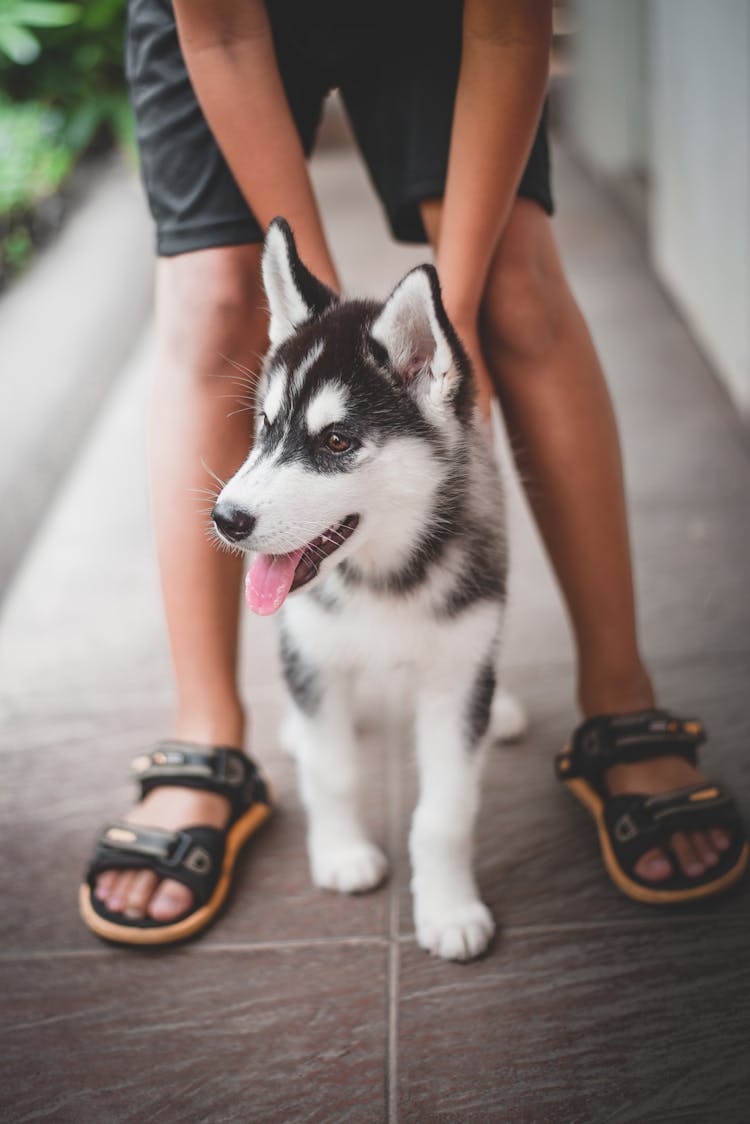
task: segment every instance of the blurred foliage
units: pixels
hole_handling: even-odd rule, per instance
[[[61,111],[64,124],[64,141],[76,155],[84,150],[99,133],[127,144],[132,143],[132,125],[124,86],[123,49],[126,0],[87,0],[81,5],[48,0],[0,0],[0,86],[14,103],[36,101]],[[14,52],[8,51],[8,30],[13,28],[10,45]],[[18,31],[27,38],[17,39]]]
[[[80,15],[80,8],[77,4],[65,3],[58,3],[53,0],[3,0],[0,4],[0,50],[11,62],[21,65],[27,65],[37,59],[41,52],[41,42],[32,29],[43,27],[62,27],[76,21]]]
[[[14,103],[2,98],[0,102],[0,166],[3,170],[0,180],[0,215],[5,215],[32,207],[42,199],[58,190],[72,169],[76,152],[65,140],[65,121],[60,111],[37,102]]]
[[[124,86],[123,49],[126,0],[85,0],[81,3],[68,3],[61,0],[0,0],[0,167],[0,281],[24,265],[34,247],[61,216],[63,208],[48,203],[60,194],[79,159],[87,152],[99,150],[116,143],[134,152],[132,118]]]

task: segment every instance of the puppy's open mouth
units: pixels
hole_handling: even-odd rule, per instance
[[[302,547],[283,555],[261,554],[256,556],[247,574],[245,584],[245,599],[249,607],[258,615],[270,615],[278,610],[289,593],[303,586],[316,577],[323,561],[341,547],[359,524],[359,515],[349,515],[341,523],[332,527]]]

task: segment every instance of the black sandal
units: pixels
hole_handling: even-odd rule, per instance
[[[101,833],[78,898],[84,923],[98,936],[109,941],[139,946],[164,944],[185,940],[206,928],[217,916],[226,899],[238,855],[244,845],[272,812],[267,786],[250,759],[239,750],[170,740],[161,742],[153,753],[139,756],[132,762],[144,797],[150,790],[163,785],[186,787],[219,794],[230,801],[232,814],[225,830],[202,826],[190,827],[174,832],[121,822],[109,825]],[[106,869],[150,869],[163,878],[173,879],[186,885],[193,893],[193,904],[181,917],[162,923],[151,918],[128,919],[119,913],[112,913],[94,893],[97,876]]]
[[[749,851],[745,828],[733,799],[716,785],[706,782],[658,795],[610,795],[604,781],[604,773],[611,765],[677,755],[696,765],[698,748],[706,739],[701,722],[682,719],[660,709],[619,716],[607,715],[590,718],[575,730],[570,745],[556,757],[556,775],[595,818],[604,865],[618,888],[633,899],[650,904],[682,903],[720,893],[738,882],[747,868]],[[683,874],[670,848],[669,841],[673,832],[716,829],[722,829],[731,836],[730,847],[719,855],[719,862],[694,879]],[[674,875],[655,884],[643,878],[633,869],[639,858],[653,847],[670,854]]]

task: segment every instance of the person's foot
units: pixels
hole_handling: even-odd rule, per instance
[[[96,882],[95,895],[112,913],[121,913],[134,921],[148,916],[159,922],[168,922],[186,912],[192,904],[193,893],[184,885],[172,879],[159,879],[158,875],[149,870],[108,870],[99,875]],[[193,826],[207,826],[223,829],[229,821],[230,805],[227,799],[214,793],[179,787],[162,786],[153,790],[124,817],[125,821],[142,826],[159,827],[172,831]]]
[[[699,770],[680,756],[671,756],[630,764],[617,764],[605,772],[606,786],[612,795],[637,794],[653,795],[706,782]],[[682,872],[688,877],[697,878],[719,862],[720,855],[731,846],[731,838],[725,830],[718,829],[696,832],[677,832],[670,838],[670,846]],[[642,855],[633,868],[645,880],[660,882],[674,875],[673,860],[661,849],[653,848]]]

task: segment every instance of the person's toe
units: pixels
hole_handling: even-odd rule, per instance
[[[729,849],[731,842],[730,835],[722,829],[712,829],[709,833],[712,842],[717,851],[722,852]]]
[[[635,865],[636,872],[642,877],[651,881],[661,881],[669,877],[672,873],[672,866],[666,855],[658,849],[651,849],[643,854]]]
[[[159,885],[148,906],[148,915],[156,921],[169,921],[181,915],[190,907],[192,900],[192,893],[188,888],[175,880],[165,879]]]
[[[719,857],[708,834],[704,832],[697,832],[692,834],[692,841],[695,848],[699,854],[706,868],[714,866],[717,864]]]
[[[148,904],[158,884],[158,876],[151,870],[140,870],[135,873],[129,886],[123,912],[129,919],[141,919],[145,917]]]
[[[700,854],[695,847],[692,838],[679,831],[671,837],[670,843],[683,873],[690,877],[697,877],[704,873],[706,866]]]
[[[97,898],[103,901],[106,901],[114,885],[117,875],[116,870],[107,870],[98,875],[96,880],[94,893]]]
[[[107,907],[110,912],[121,912],[125,905],[131,884],[135,875],[136,871],[128,870],[130,871],[118,872],[113,882],[106,899],[106,903]]]

